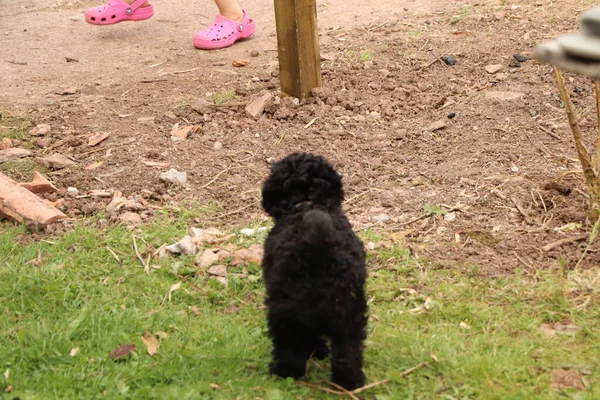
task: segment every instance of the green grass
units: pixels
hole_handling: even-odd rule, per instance
[[[228,102],[233,100],[237,97],[234,91],[232,90],[220,90],[222,91],[215,92],[212,96],[211,98],[214,103],[218,105],[227,103]]]
[[[6,137],[12,139],[18,139],[23,140],[28,134],[31,124],[28,118],[25,114],[14,111],[10,111],[1,107],[0,108],[0,140]]]
[[[229,279],[228,288],[194,268],[191,257],[162,259],[150,263],[158,268],[145,275],[133,252],[131,234],[125,227],[96,228],[91,220],[59,238],[33,239],[23,228],[0,225],[0,398],[41,399],[133,398],[138,399],[327,399],[329,395],[290,381],[270,377],[267,372],[270,348],[262,305],[263,287],[258,264],[231,270],[248,274],[252,279]],[[358,396],[370,399],[592,399],[600,395],[597,387],[600,346],[599,272],[540,272],[533,276],[521,273],[495,278],[479,276],[476,269],[434,269],[417,261],[407,249],[396,247],[376,250],[370,257],[371,268],[368,287],[371,314],[364,366],[370,383],[390,377],[395,379]],[[180,239],[194,214],[170,218],[163,215],[136,232],[141,253]],[[552,369],[573,368],[584,371],[588,389],[581,392],[551,390]],[[539,328],[541,324],[571,320],[582,329],[573,336],[546,336]],[[141,340],[144,331],[168,333],[155,357],[149,357]],[[136,343],[136,351],[126,361],[114,362],[108,356],[112,349],[127,343]],[[311,362],[310,374],[312,380],[328,379],[328,362]],[[440,360],[401,378],[398,373],[432,358],[431,352]],[[383,237],[370,231],[364,235],[365,241],[381,241]],[[232,238],[232,242],[246,247],[253,239]],[[165,300],[170,288],[181,281],[181,287]],[[120,263],[107,250],[108,245],[119,255]],[[80,350],[73,358],[69,354],[74,347]],[[42,261],[34,264],[39,251]]]
[[[26,182],[31,180],[33,176],[33,172],[37,171],[41,173],[45,173],[49,170],[45,166],[29,158],[24,159],[14,160],[5,162],[0,165],[0,171],[4,173],[19,182]]]

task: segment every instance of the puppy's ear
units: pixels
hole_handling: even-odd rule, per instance
[[[292,207],[291,200],[284,190],[284,185],[290,174],[285,165],[281,163],[277,163],[272,168],[269,178],[264,182],[262,190],[262,206],[269,215],[275,218],[278,218],[289,211]]]
[[[309,181],[309,186],[310,200],[317,204],[320,204],[331,210],[339,208],[344,198],[343,184],[341,176],[327,160],[320,156],[314,156],[310,155],[310,158],[306,160],[303,166],[307,169],[307,173],[310,177]]]

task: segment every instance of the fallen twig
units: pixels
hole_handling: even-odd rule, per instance
[[[344,394],[354,400],[360,400],[350,391],[349,391],[343,387],[331,381],[327,381],[326,383],[342,392]]]
[[[119,264],[121,262],[117,254],[108,246],[107,245],[107,249],[115,259]]]
[[[148,263],[144,260],[139,252],[136,239],[135,234],[132,233],[132,237],[134,246],[134,251],[135,249],[136,256],[141,263],[144,268],[144,272],[147,274],[151,273],[150,272],[149,268]]]
[[[309,387],[315,388],[328,393],[335,394],[339,396],[349,396],[354,399],[356,399],[355,395],[378,386],[391,382],[390,378],[386,379],[369,384],[357,389],[350,391],[345,390],[338,385],[328,381],[324,383],[326,383],[337,388],[343,389],[344,390],[335,390],[325,387],[321,386],[317,384],[303,381],[298,381],[298,383],[302,384]],[[408,369],[401,373],[400,377],[405,377],[415,371],[432,363],[432,361],[427,362],[422,362],[415,366]]]
[[[256,201],[252,203],[227,213],[221,214],[215,217],[216,219],[220,219],[233,215],[237,214],[245,210],[254,206],[259,202],[257,201]]]
[[[542,247],[542,250],[546,252],[550,251],[554,249],[563,245],[584,240],[589,237],[588,236],[587,234],[584,234],[580,235],[569,238],[562,239],[548,244]]]
[[[245,166],[237,166],[233,167],[230,167],[220,172],[212,179],[207,183],[199,188],[203,189],[206,188],[216,181],[220,176],[224,174],[233,170],[243,168],[248,168]]]
[[[529,216],[526,212],[522,205],[519,201],[515,196],[511,196],[510,199],[513,203],[519,212],[523,217],[528,224],[533,224],[533,223]]]
[[[538,128],[552,137],[559,140],[561,139],[561,137],[550,130],[542,126],[538,126]]]

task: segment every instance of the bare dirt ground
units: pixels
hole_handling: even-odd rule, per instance
[[[149,21],[100,28],[84,24],[82,11],[92,2],[5,1],[0,6],[0,107],[26,116],[35,124],[49,124],[53,129],[44,142],[26,136],[24,145],[35,147],[38,157],[60,152],[77,163],[72,167],[48,172],[62,191],[49,199],[65,198],[65,211],[73,217],[105,211],[110,198],[86,197],[78,199],[64,192],[74,186],[84,197],[93,190],[122,191],[125,196],[144,196],[142,216],[149,219],[154,210],[190,200],[219,207],[211,221],[238,227],[263,218],[259,205],[260,185],[273,161],[293,151],[312,151],[328,157],[344,175],[347,191],[346,207],[357,229],[373,228],[404,242],[417,256],[443,267],[476,267],[488,274],[574,266],[586,243],[573,242],[544,252],[543,246],[561,239],[581,236],[587,232],[585,187],[580,174],[565,174],[580,168],[550,67],[531,60],[516,64],[513,54],[530,55],[536,43],[576,29],[578,14],[595,3],[577,0],[557,2],[534,0],[510,1],[318,1],[324,87],[305,103],[278,98],[276,39],[271,1],[246,4],[259,24],[256,36],[227,50],[204,52],[193,49],[190,36],[213,19],[213,3],[157,2],[157,15]],[[567,75],[569,88],[591,138],[596,122],[592,87],[588,79]],[[243,105],[267,90],[276,96],[258,122],[246,115]],[[167,185],[158,178],[168,167],[189,173],[186,188]],[[201,130],[185,141],[172,141],[170,134],[176,124],[201,126]],[[87,138],[98,133],[111,133],[107,140],[90,147]],[[600,256],[593,245],[584,265],[597,265]],[[200,98],[218,104],[213,107],[192,107]],[[451,54],[457,63],[449,67],[440,58]],[[245,67],[233,67],[232,61],[249,61]],[[149,162],[169,164],[166,168],[151,167]],[[490,65],[501,65],[496,73],[485,70]],[[98,169],[83,168],[100,162]]]

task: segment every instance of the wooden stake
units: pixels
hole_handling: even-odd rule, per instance
[[[595,166],[597,170],[600,168],[600,81],[595,80],[595,95],[597,115],[597,119],[598,129],[596,139],[596,147],[597,153],[595,161]]]
[[[309,97],[311,89],[322,86],[320,63],[320,52],[319,48],[316,4],[316,0],[275,0],[275,10],[281,90],[283,96],[291,96],[301,99]]]
[[[590,196],[590,210],[596,210],[600,204],[600,181],[597,170],[594,166],[590,153],[585,145],[578,118],[576,111],[565,86],[562,74],[559,68],[554,67],[555,75],[562,100],[564,104],[575,143],[579,159],[582,165],[586,182],[588,193]]]

